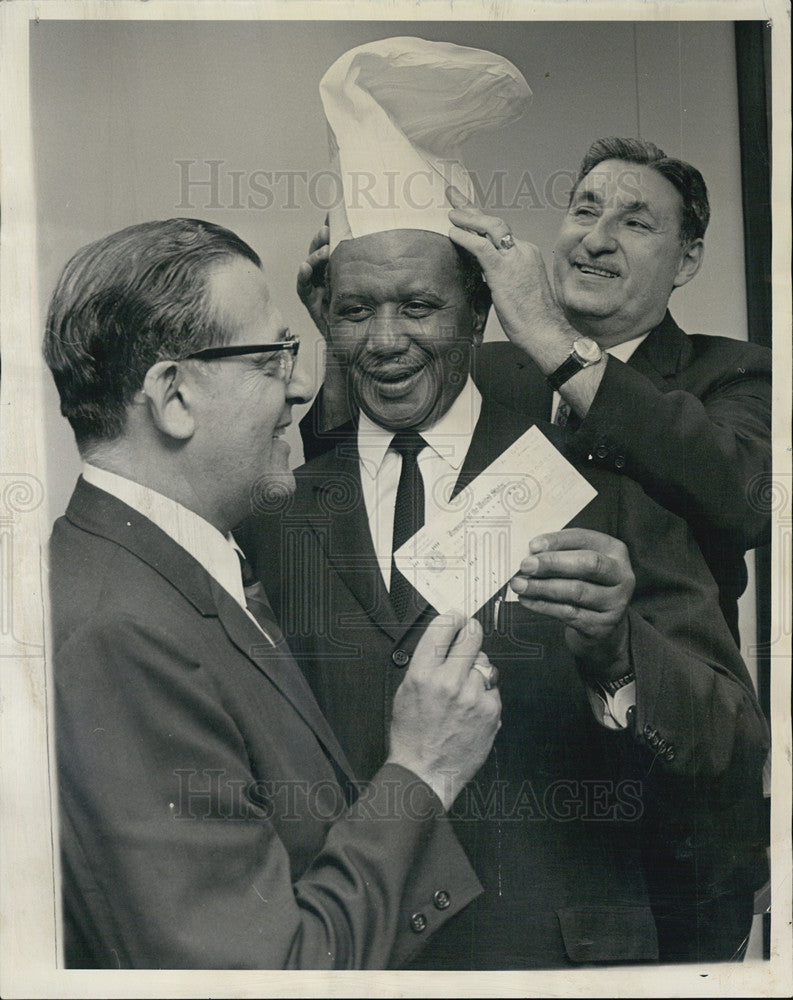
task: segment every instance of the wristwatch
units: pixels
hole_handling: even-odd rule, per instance
[[[570,378],[580,370],[598,363],[603,356],[603,352],[598,344],[592,339],[585,337],[580,337],[573,341],[571,352],[562,364],[553,372],[546,377],[547,382],[556,392]]]

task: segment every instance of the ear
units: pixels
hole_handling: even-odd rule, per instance
[[[690,281],[698,272],[702,264],[704,257],[704,243],[703,239],[699,238],[691,242],[684,250],[679,263],[678,270],[673,283],[673,287],[679,287]]]
[[[473,344],[478,347],[482,344],[485,328],[492,302],[492,298],[489,286],[483,280],[476,291],[471,303],[472,310],[474,315],[473,330]]]
[[[192,404],[190,387],[185,376],[185,372],[178,361],[163,361],[153,364],[146,374],[142,389],[147,401],[149,413],[154,424],[161,433],[171,438],[184,441],[192,437],[195,430],[195,421]]]

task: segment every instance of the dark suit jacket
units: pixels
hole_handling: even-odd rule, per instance
[[[501,673],[503,725],[488,762],[455,807],[458,831],[486,888],[484,896],[434,938],[425,963],[434,968],[526,968],[601,961],[648,960],[663,956],[667,912],[705,903],[738,886],[749,892],[764,876],[760,773],[768,746],[767,730],[744,666],[718,608],[716,588],[685,523],[654,503],[628,478],[590,467],[585,472],[599,494],[572,523],[612,534],[627,543],[638,585],[629,618],[631,655],[637,678],[637,704],[631,730],[616,733],[596,724],[578,668],[565,646],[562,627],[513,603],[489,603],[479,614],[485,630],[484,648]],[[391,702],[425,616],[402,625],[395,618],[375,559],[362,497],[353,429],[348,427],[346,441],[298,471],[298,492],[282,509],[246,526],[242,542],[265,582],[295,653],[350,759],[363,775],[373,773],[383,760]],[[457,487],[473,479],[526,428],[513,413],[486,400]],[[685,930],[692,957],[708,958],[707,948],[698,951],[692,915]]]
[[[653,499],[689,522],[719,588],[722,610],[737,640],[737,600],[747,585],[744,551],[769,541],[770,509],[763,501],[763,478],[771,472],[771,352],[761,346],[721,337],[684,334],[668,312],[660,325],[648,335],[626,365],[612,357],[591,408],[571,442],[571,450],[581,462],[634,478]],[[477,353],[473,376],[484,397],[511,409],[533,421],[549,420],[553,393],[531,358],[508,342],[484,344]],[[334,432],[315,433],[316,406],[300,421],[307,460],[316,456],[334,443]]]
[[[80,967],[241,968],[379,967],[404,961],[445,921],[478,894],[478,883],[429,787],[400,766],[383,767],[351,811],[346,806],[352,769],[282,639],[274,648],[237,604],[192,557],[152,523],[110,495],[80,480],[65,516],[56,522],[50,549],[67,964]],[[410,926],[415,913],[423,914],[427,929],[419,935]]]

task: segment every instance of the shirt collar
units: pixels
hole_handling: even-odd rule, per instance
[[[422,429],[420,433],[429,447],[451,467],[456,470],[461,467],[470,444],[481,410],[482,400],[481,395],[469,376],[462,390],[444,415],[432,427]],[[371,478],[376,478],[395,433],[375,423],[361,410],[359,417],[357,437],[358,453],[362,467]]]
[[[231,535],[225,536],[205,519],[172,499],[139,483],[88,463],[83,463],[82,473],[84,480],[114,496],[147,518],[184,549],[244,608],[245,603],[238,549]]]
[[[606,352],[624,363],[626,363],[641,344],[649,335],[650,331],[644,334],[608,348]]]

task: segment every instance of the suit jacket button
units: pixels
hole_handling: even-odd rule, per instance
[[[615,457],[614,461],[614,465],[616,469],[621,470],[626,466],[626,460],[624,455],[619,454]]]
[[[413,932],[419,934],[424,932],[427,926],[427,920],[424,914],[420,912],[414,912],[410,918],[410,925]]]
[[[451,901],[449,893],[444,890],[439,890],[434,893],[433,899],[435,907],[440,910],[443,910],[449,907]]]
[[[607,445],[603,444],[599,444],[595,447],[594,452],[595,456],[600,459],[605,459],[609,453],[609,449]]]
[[[410,661],[410,655],[405,650],[398,648],[392,652],[392,660],[395,665],[399,667],[405,667]]]

